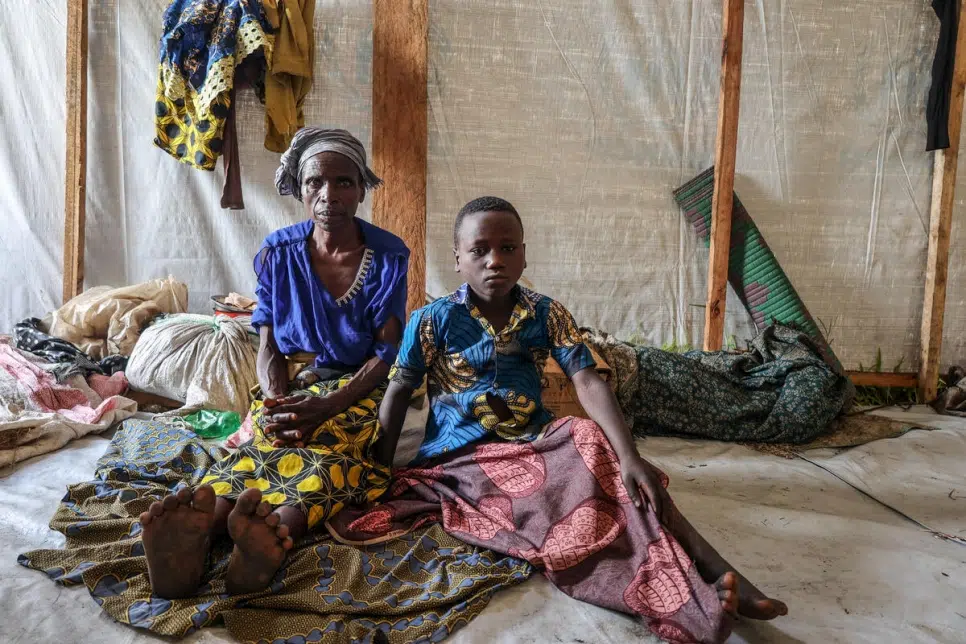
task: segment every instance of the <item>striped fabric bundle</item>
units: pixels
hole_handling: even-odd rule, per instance
[[[732,226],[728,278],[732,287],[751,315],[758,331],[772,324],[779,324],[797,329],[811,337],[818,347],[827,363],[840,374],[844,374],[843,367],[810,314],[760,232],[736,194],[733,203]],[[698,237],[706,246],[710,245],[712,198],[714,183],[714,167],[713,166],[673,192],[675,199],[694,228]]]

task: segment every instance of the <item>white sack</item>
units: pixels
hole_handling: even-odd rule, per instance
[[[242,415],[248,411],[248,392],[257,382],[255,367],[256,355],[245,328],[233,320],[206,316],[185,314],[163,318],[144,330],[131,356],[126,372],[131,388],[181,401],[187,405],[226,411],[235,411]]]

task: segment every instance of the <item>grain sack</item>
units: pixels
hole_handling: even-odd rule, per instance
[[[255,351],[250,342],[245,328],[233,320],[193,314],[182,314],[161,318],[144,330],[131,355],[126,374],[133,389],[181,401],[190,406],[237,412],[243,416],[249,410],[249,390],[257,383]]]
[[[184,313],[187,309],[187,286],[171,277],[165,279],[156,279],[134,285],[117,288],[106,286],[94,287],[75,297],[49,316],[43,330],[53,336],[69,341],[97,361],[114,354],[130,355],[143,328],[156,316],[167,313]]]

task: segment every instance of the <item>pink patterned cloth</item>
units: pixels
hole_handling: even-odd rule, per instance
[[[8,344],[0,344],[0,369],[19,384],[19,389],[23,392],[36,411],[57,413],[70,420],[88,424],[97,422],[106,411],[113,408],[114,402],[110,400],[102,401],[96,408],[92,407],[89,397],[81,390],[68,385],[57,383],[53,375],[28,360],[19,352]]]
[[[91,433],[103,431],[112,425],[129,417],[137,411],[136,402],[118,395],[128,388],[124,374],[92,377],[90,384],[80,375],[73,376],[64,383],[57,383],[54,376],[0,337],[0,468],[61,448],[70,441]]]
[[[88,384],[94,392],[104,399],[124,394],[127,390],[129,386],[128,380],[123,372],[117,372],[109,376],[98,374],[91,374],[87,380]]]
[[[555,421],[538,440],[531,443],[488,443],[443,455],[424,467],[398,470],[387,501],[371,510],[345,510],[329,523],[329,529],[341,540],[368,543],[395,536],[430,522],[440,521],[447,532],[465,542],[526,560],[544,571],[545,576],[565,593],[577,599],[614,610],[641,616],[656,635],[670,642],[723,642],[731,632],[732,620],[723,610],[714,587],[702,579],[689,556],[659,521],[652,509],[636,509],[621,479],[618,458],[600,427],[591,420],[570,418]]]
[[[252,412],[249,411],[239,429],[225,440],[225,446],[229,448],[237,448],[254,437],[254,432],[252,422]]]

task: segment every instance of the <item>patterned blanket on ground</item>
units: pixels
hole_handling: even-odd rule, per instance
[[[71,375],[63,382],[59,382],[38,358],[15,349],[6,338],[0,336],[0,468],[59,449],[72,440],[108,429],[112,424],[130,417],[138,410],[135,402],[119,395],[127,389],[127,381],[123,372],[116,373],[109,377],[94,373],[87,378],[77,373]]]
[[[223,581],[231,546],[227,541],[215,544],[210,559],[210,571],[194,598],[169,601],[152,595],[137,517],[155,500],[186,485],[196,486],[211,465],[226,454],[222,449],[206,445],[178,423],[127,420],[115,436],[106,454],[98,461],[94,480],[71,486],[51,521],[51,528],[66,535],[64,550],[38,550],[20,555],[20,564],[46,573],[53,581],[66,586],[84,585],[95,601],[115,620],[165,636],[183,637],[205,626],[223,623],[232,635],[243,642],[372,642],[379,631],[391,642],[439,642],[479,614],[495,591],[524,581],[533,570],[527,562],[468,545],[448,535],[436,524],[382,544],[358,548],[340,544],[318,531],[299,542],[267,590],[249,595],[227,596]]]
[[[625,416],[637,436],[670,435],[721,440],[800,444],[810,441],[824,432],[852,398],[854,390],[849,379],[836,373],[823,359],[814,342],[805,334],[786,327],[774,325],[766,328],[752,341],[748,352],[740,353],[692,351],[680,355],[651,347],[629,345],[599,331],[583,329],[583,338],[614,369],[617,382],[617,396]]]

